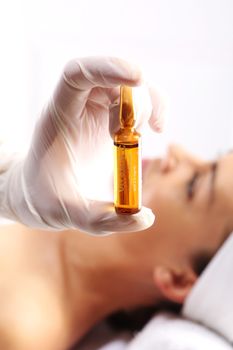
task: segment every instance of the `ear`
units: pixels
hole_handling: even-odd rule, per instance
[[[190,270],[186,270],[179,272],[163,266],[157,266],[154,270],[153,276],[155,285],[160,291],[163,296],[167,299],[174,302],[182,304],[189,293],[192,287],[197,279],[197,276],[194,271]]]

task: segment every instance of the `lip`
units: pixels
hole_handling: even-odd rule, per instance
[[[159,158],[155,158],[151,159],[143,159],[142,162],[142,175],[144,175],[153,172],[160,173],[162,170],[161,166],[163,161],[163,159]]]
[[[142,162],[142,170],[144,173],[150,163],[150,160],[148,159],[143,159]]]

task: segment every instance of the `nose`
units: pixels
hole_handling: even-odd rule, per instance
[[[190,166],[195,170],[198,172],[204,172],[209,169],[210,165],[210,162],[203,161],[203,160],[199,158],[194,156],[183,148],[182,146],[174,144],[173,144],[168,147],[167,153],[164,159],[162,160],[161,165],[161,172],[166,173],[175,170],[178,165],[185,163]]]

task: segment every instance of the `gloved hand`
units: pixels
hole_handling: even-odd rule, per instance
[[[105,150],[114,147],[110,134],[118,128],[118,119],[119,107],[116,101],[119,100],[119,88],[121,84],[132,86],[141,85],[142,78],[140,70],[127,62],[116,58],[92,57],[72,60],[66,66],[52,98],[44,109],[37,123],[30,148],[27,157],[22,160],[14,160],[9,168],[0,175],[0,198],[1,204],[0,215],[19,221],[31,227],[56,230],[75,228],[94,234],[104,234],[113,232],[142,230],[152,225],[154,220],[154,216],[150,209],[143,207],[139,213],[128,216],[121,216],[116,214],[112,203],[86,198],[82,192],[81,179],[80,175],[87,164],[102,156]],[[161,106],[156,93],[151,90],[152,110],[139,116],[136,124],[140,125],[147,120],[155,131],[160,131],[162,120]]]

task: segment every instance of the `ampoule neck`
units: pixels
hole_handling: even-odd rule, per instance
[[[122,126],[119,128],[123,131],[127,131],[127,132],[131,131],[135,131],[135,129],[136,131],[135,126]]]

